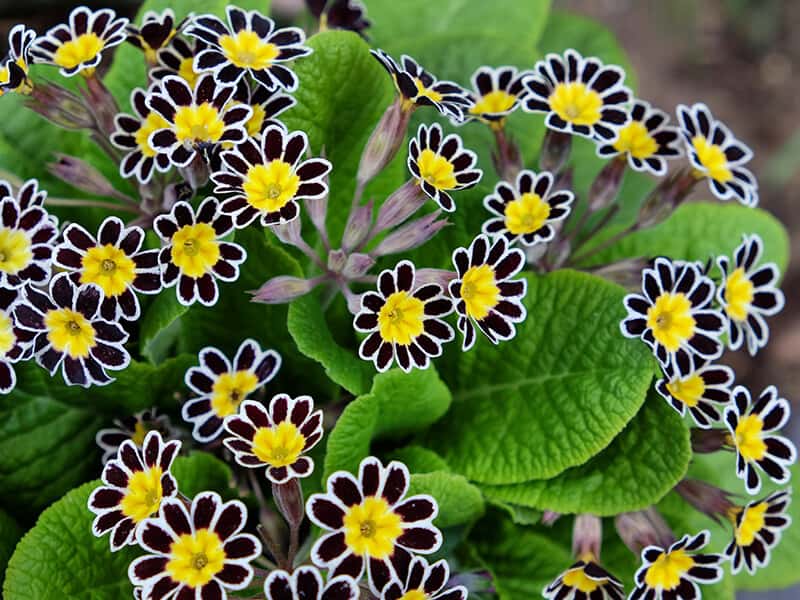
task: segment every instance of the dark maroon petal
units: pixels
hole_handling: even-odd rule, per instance
[[[412,550],[419,551],[424,551],[431,550],[437,547],[440,542],[441,538],[434,530],[420,527],[412,527],[405,530],[403,534],[397,539],[397,543]]]
[[[342,502],[344,506],[348,507],[362,502],[362,494],[357,484],[348,476],[339,475],[341,476],[333,476],[328,480],[331,487],[331,492]],[[377,484],[375,490],[371,493],[374,495],[377,490]]]
[[[404,522],[413,522],[432,518],[436,510],[436,505],[430,498],[417,496],[408,499],[395,507],[394,511],[402,517]]]
[[[240,530],[243,526],[246,519],[246,515],[241,504],[237,502],[230,502],[221,510],[214,529],[223,541]]]
[[[407,470],[398,462],[389,466],[386,473],[382,493],[382,495],[390,505],[396,504],[407,492],[409,483]]]
[[[173,538],[160,526],[154,522],[148,521],[141,532],[141,538],[147,549],[166,554],[169,553]]]
[[[336,530],[343,526],[344,512],[339,506],[322,496],[314,496],[309,505],[309,510],[316,520],[320,522],[331,530]]]
[[[96,519],[93,525],[94,531],[98,534],[102,534],[117,526],[118,523],[127,518],[120,510],[104,513]]]
[[[177,535],[181,535],[185,533],[191,533],[192,529],[188,514],[181,503],[172,501],[165,501],[161,507],[161,512],[163,517],[169,526]]]
[[[257,555],[258,549],[252,538],[247,536],[235,536],[227,541],[224,545],[225,554],[228,559],[240,559]]]

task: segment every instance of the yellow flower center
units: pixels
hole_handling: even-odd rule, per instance
[[[135,271],[136,266],[133,260],[129,258],[124,251],[110,244],[102,246],[93,247],[88,250],[81,260],[83,270],[80,279],[80,283],[93,283],[99,286],[107,297],[117,296],[123,293],[130,285],[136,277]]]
[[[216,240],[216,233],[211,225],[204,223],[198,223],[194,225],[185,225],[172,236],[171,260],[187,277],[198,278],[210,271],[220,258],[219,244]]]
[[[761,436],[763,428],[763,421],[758,415],[752,414],[742,418],[737,425],[735,432],[736,446],[739,452],[745,460],[752,461],[756,461],[762,459],[767,451],[767,447]]]
[[[582,567],[569,570],[565,573],[563,579],[563,583],[567,586],[588,594],[594,591],[606,583],[607,579],[595,580],[588,577]]]
[[[765,501],[753,506],[746,508],[739,524],[735,529],[735,536],[736,544],[742,547],[750,546],[755,539],[756,534],[762,530],[765,524],[765,515],[769,505]]]
[[[193,67],[194,61],[194,57],[189,57],[181,60],[178,71],[178,76],[185,80],[193,89],[195,85],[198,77],[197,71],[196,73]]]
[[[724,183],[729,181],[734,177],[728,166],[728,161],[721,147],[708,141],[703,135],[697,135],[692,139],[692,144],[700,162],[707,171],[710,177],[720,183]]]
[[[160,466],[155,466],[146,470],[133,473],[128,482],[127,490],[120,504],[121,509],[124,515],[131,518],[134,522],[138,523],[154,514],[158,511],[163,495],[161,480],[163,472]]]
[[[187,142],[218,142],[224,132],[225,125],[217,110],[211,103],[205,102],[199,105],[184,106],[177,109],[174,117],[175,133],[178,140],[182,143]]]
[[[349,508],[344,518],[345,542],[349,549],[359,556],[367,556],[380,560],[387,558],[393,553],[396,540],[402,535],[401,517],[391,510],[388,504],[383,498],[371,496],[364,499],[362,503]]]
[[[143,446],[144,439],[149,431],[141,421],[137,421],[134,426],[134,431],[130,438],[135,445],[139,447]]]
[[[242,30],[232,36],[224,35],[219,38],[219,44],[224,54],[229,61],[241,68],[250,68],[256,70],[263,70],[270,67],[274,59],[279,56],[280,51],[277,46],[261,39],[254,31]]]
[[[428,596],[423,590],[419,589],[408,590],[399,600],[427,600]]]
[[[231,373],[222,373],[213,384],[211,404],[213,411],[221,418],[236,413],[241,402],[253,391],[258,387],[258,379],[255,374],[248,370],[244,370]]]
[[[252,111],[252,115],[245,124],[246,131],[250,137],[256,137],[260,135],[263,124],[266,117],[266,112],[263,106],[259,104],[250,105]]]
[[[283,421],[273,428],[259,427],[253,439],[253,453],[263,462],[273,467],[283,467],[293,464],[300,455],[305,445],[305,438],[294,424],[287,421]]]
[[[584,83],[576,82],[559,83],[548,98],[548,102],[551,108],[562,120],[575,125],[591,126],[600,121],[603,102],[601,96],[596,92],[586,87]]]
[[[262,211],[275,212],[287,204],[296,194],[300,185],[300,177],[293,172],[290,164],[279,159],[275,159],[264,165],[259,164],[250,167],[243,184],[243,189],[248,203],[255,208]]]
[[[156,130],[168,128],[169,124],[162,116],[155,112],[150,112],[134,135],[136,143],[139,149],[145,157],[155,157],[157,154],[156,150],[149,144],[148,139],[151,134]]]
[[[10,274],[15,274],[24,269],[29,265],[33,258],[31,241],[23,231],[0,227],[0,270]]]
[[[417,97],[425,97],[432,101],[436,103],[441,102],[442,98],[442,94],[438,92],[426,87],[419,78],[415,78],[415,82],[417,89]]]
[[[85,62],[91,61],[104,49],[105,42],[94,33],[85,33],[72,40],[66,42],[59,47],[55,53],[53,60],[56,65],[67,69],[71,69]]]
[[[487,316],[492,308],[496,307],[500,297],[500,291],[496,283],[494,271],[487,264],[468,268],[462,279],[460,294],[465,303],[467,315],[477,320],[481,320]]]
[[[733,271],[727,279],[724,292],[725,306],[725,310],[729,317],[737,321],[741,321],[745,320],[748,314],[748,308],[754,297],[754,287],[751,281],[747,277],[744,270],[740,267]]]
[[[421,177],[431,185],[440,190],[449,190],[457,187],[457,182],[454,173],[455,171],[454,166],[449,160],[442,156],[435,153],[429,149],[424,149],[419,156],[417,163]]]
[[[28,66],[23,57],[18,57],[15,62],[23,71],[26,75],[26,79],[17,87],[12,89],[13,91],[25,94],[30,94],[32,91],[32,83],[27,78],[28,70]],[[10,72],[7,66],[0,67],[0,84],[5,84],[9,82],[10,78]],[[0,97],[4,93],[1,89],[0,91]]]
[[[691,301],[682,293],[675,294],[666,292],[658,297],[655,304],[648,309],[647,316],[647,326],[651,329],[656,340],[670,352],[678,350],[682,343],[692,338],[694,334],[696,323],[694,318],[691,314]]]
[[[403,290],[390,295],[378,315],[378,324],[380,336],[384,341],[404,345],[408,345],[423,332],[424,303]]]
[[[14,346],[16,342],[16,336],[13,329],[13,323],[9,315],[4,311],[0,310],[0,357],[4,357]]]
[[[192,588],[196,588],[205,585],[211,581],[213,577],[223,569],[226,557],[222,541],[216,533],[203,528],[192,534],[183,534],[171,544],[170,549],[171,558],[166,565],[166,570],[173,580],[184,584]]]
[[[475,115],[488,114],[502,114],[512,109],[517,97],[502,90],[493,90],[480,98],[476,102],[469,110],[470,113]]]
[[[635,158],[644,159],[651,157],[658,151],[658,144],[655,139],[651,136],[644,124],[638,121],[632,121],[620,130],[616,139],[612,145],[619,153],[627,153]]]
[[[684,404],[690,407],[697,406],[705,391],[705,382],[699,374],[695,373],[684,379],[678,378],[666,384],[667,389],[672,396]]]
[[[677,550],[670,553],[662,553],[658,558],[648,569],[645,575],[645,583],[649,588],[671,590],[678,586],[682,577],[694,566],[695,562],[692,557],[682,550]]]
[[[549,204],[543,200],[538,194],[527,192],[520,197],[510,202],[506,205],[505,212],[506,228],[513,234],[517,235],[533,233],[541,228],[549,217],[551,209]]]
[[[48,331],[47,338],[55,350],[66,354],[72,359],[88,357],[90,351],[95,345],[95,329],[83,314],[65,308],[51,310],[46,313],[44,321]]]

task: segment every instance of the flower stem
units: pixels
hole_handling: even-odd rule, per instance
[[[132,206],[118,204],[110,202],[78,199],[67,199],[61,198],[49,197],[45,200],[45,204],[53,206],[61,206],[84,207],[101,208],[126,212],[137,215],[143,214],[139,209]]]

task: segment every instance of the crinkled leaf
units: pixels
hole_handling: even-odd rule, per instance
[[[450,471],[449,467],[444,459],[432,450],[416,445],[413,445],[392,451],[391,458],[398,460],[406,464],[412,473],[428,473],[436,471]]]
[[[418,473],[412,474],[409,494],[429,494],[435,498],[439,507],[439,513],[435,521],[436,525],[441,528],[451,527],[471,522],[482,515],[484,511],[484,501],[480,490],[474,485],[468,482],[463,476],[443,471],[435,471],[428,473]]]
[[[226,490],[230,488],[232,481],[232,472],[229,466],[213,455],[203,451],[193,451],[187,456],[180,456],[175,459],[171,471],[177,480],[179,492],[190,498],[204,491],[212,490],[224,495]]]

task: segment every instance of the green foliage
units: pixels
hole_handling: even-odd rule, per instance
[[[428,473],[412,474],[409,494],[429,494],[435,498],[439,507],[439,513],[434,523],[441,529],[472,522],[484,512],[484,501],[480,490],[466,480],[463,476],[443,471],[435,471]]]
[[[6,568],[8,561],[11,556],[18,541],[22,536],[22,530],[13,518],[7,513],[0,508],[0,588],[3,582]]]
[[[175,460],[171,470],[177,482],[179,491],[185,496],[190,498],[204,491],[213,490],[224,496],[231,486],[233,479],[231,468],[213,455],[203,451],[195,451],[186,456],[178,456]]]

